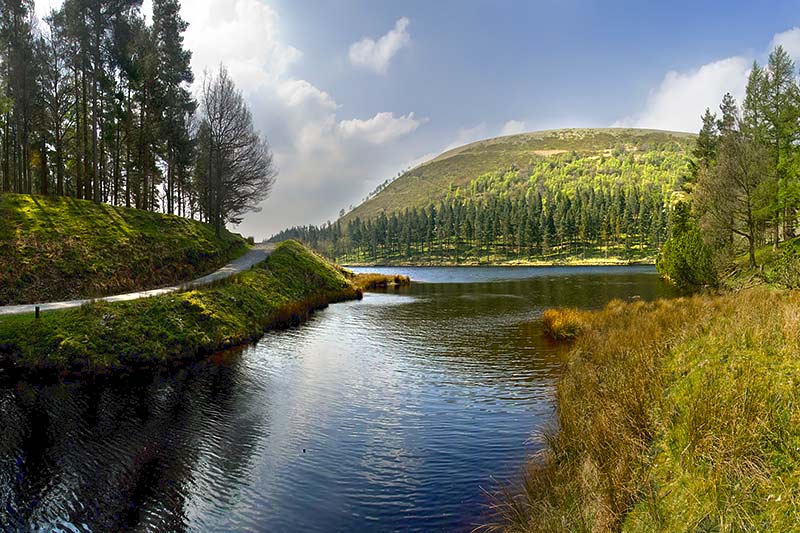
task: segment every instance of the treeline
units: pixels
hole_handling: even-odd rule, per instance
[[[553,259],[557,257],[611,255],[631,258],[644,256],[657,250],[666,237],[667,223],[665,198],[660,188],[653,186],[642,189],[635,185],[625,188],[581,188],[571,195],[543,188],[514,197],[491,194],[477,199],[461,198],[455,194],[435,205],[420,209],[415,208],[365,221],[358,218],[346,223],[339,222],[319,228],[313,226],[290,229],[275,236],[273,240],[298,239],[340,262],[433,261],[457,263],[467,261],[499,261]]]
[[[464,188],[452,187],[442,200],[369,219],[346,217],[332,224],[292,228],[272,237],[275,242],[289,238],[299,239],[331,258],[344,263],[415,262],[441,262],[445,263],[555,260],[568,257],[637,259],[654,256],[667,237],[668,199],[688,173],[686,151],[680,143],[670,142],[651,146],[621,146],[600,152],[572,152],[549,156],[532,155],[524,171],[516,167],[477,176]]]
[[[674,210],[678,220],[660,262],[662,271],[681,285],[714,285],[721,274],[735,264],[737,256],[745,253],[750,269],[758,267],[756,251],[761,246],[770,244],[777,251],[782,241],[795,239],[800,199],[800,93],[795,65],[786,51],[779,46],[770,54],[766,68],[754,63],[748,79],[744,100],[740,106],[729,93],[724,96],[718,114],[706,110],[693,154],[692,179],[686,185],[688,207]]]
[[[275,174],[268,146],[254,130],[250,114],[223,67],[213,76],[205,78],[198,102],[189,90],[195,78],[190,66],[191,55],[182,42],[188,24],[180,17],[180,0],[153,0],[152,21],[148,24],[140,11],[142,0],[67,0],[42,21],[36,20],[33,0],[0,0],[0,187],[3,192],[67,196],[197,218],[214,224],[218,229],[228,222],[234,222],[268,193]]]

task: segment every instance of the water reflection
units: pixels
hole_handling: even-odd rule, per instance
[[[364,301],[333,305],[301,328],[267,335],[253,347],[225,354],[166,376],[62,384],[0,382],[0,523],[7,529],[222,531],[466,530],[482,518],[484,491],[497,479],[516,475],[523,458],[538,446],[529,436],[552,417],[552,385],[560,369],[561,354],[542,338],[539,318],[544,308],[556,305],[596,307],[615,297],[653,298],[671,293],[651,271],[537,270],[533,277],[515,273],[501,282],[491,268],[482,281],[465,283],[463,269],[440,269],[428,274],[448,283],[419,283],[404,291],[368,295]]]

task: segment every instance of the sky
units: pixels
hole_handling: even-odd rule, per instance
[[[225,64],[252,108],[255,124],[271,145],[280,174],[270,197],[234,230],[261,239],[289,226],[333,222],[341,209],[357,204],[379,184],[447,149],[487,137],[553,128],[624,126],[697,132],[705,107],[716,109],[725,91],[740,100],[753,60],[763,64],[770,50],[779,43],[800,61],[800,2],[695,1],[503,0],[183,0],[181,14],[189,23],[185,45],[193,52],[192,63],[197,79]],[[37,11],[41,16],[62,0],[36,0]],[[144,1],[143,13],[151,12],[151,0]]]

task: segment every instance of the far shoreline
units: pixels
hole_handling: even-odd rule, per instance
[[[615,267],[638,266],[656,266],[655,259],[631,260],[616,260],[612,259],[604,260],[587,259],[585,260],[547,261],[525,261],[493,262],[489,263],[467,262],[454,263],[450,262],[396,263],[392,262],[384,263],[340,263],[343,268],[396,268],[425,267],[429,268],[440,267],[452,268],[463,267],[487,267],[496,268],[529,267],[545,268],[550,267]]]

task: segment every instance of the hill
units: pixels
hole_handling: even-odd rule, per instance
[[[655,130],[606,128],[602,129],[565,129],[526,133],[483,140],[450,150],[404,173],[374,196],[343,217],[345,223],[356,218],[364,220],[372,219],[382,213],[402,212],[405,208],[424,207],[431,202],[438,202],[455,188],[468,189],[470,183],[482,175],[516,169],[524,176],[542,171],[540,164],[560,164],[567,160],[574,160],[574,152],[580,156],[601,157],[603,161],[624,160],[626,155],[641,159],[648,154],[662,152],[687,153],[694,144],[695,134]],[[607,174],[625,180],[633,177],[622,172]],[[675,175],[671,173],[664,181],[669,182]]]
[[[520,263],[591,260],[651,260],[666,235],[667,220],[665,207],[688,173],[688,155],[694,145],[694,134],[651,130],[611,129],[553,130],[488,139],[453,149],[401,175],[329,228],[294,228],[275,236],[275,240],[298,238],[325,254],[347,264],[372,263],[405,263],[409,264]]]
[[[27,195],[3,194],[0,198],[0,305],[103,296],[137,290],[154,288],[191,279],[220,267],[233,257],[246,251],[246,243],[240,236],[227,232],[218,237],[209,225],[179,217],[67,198],[51,198]]]

